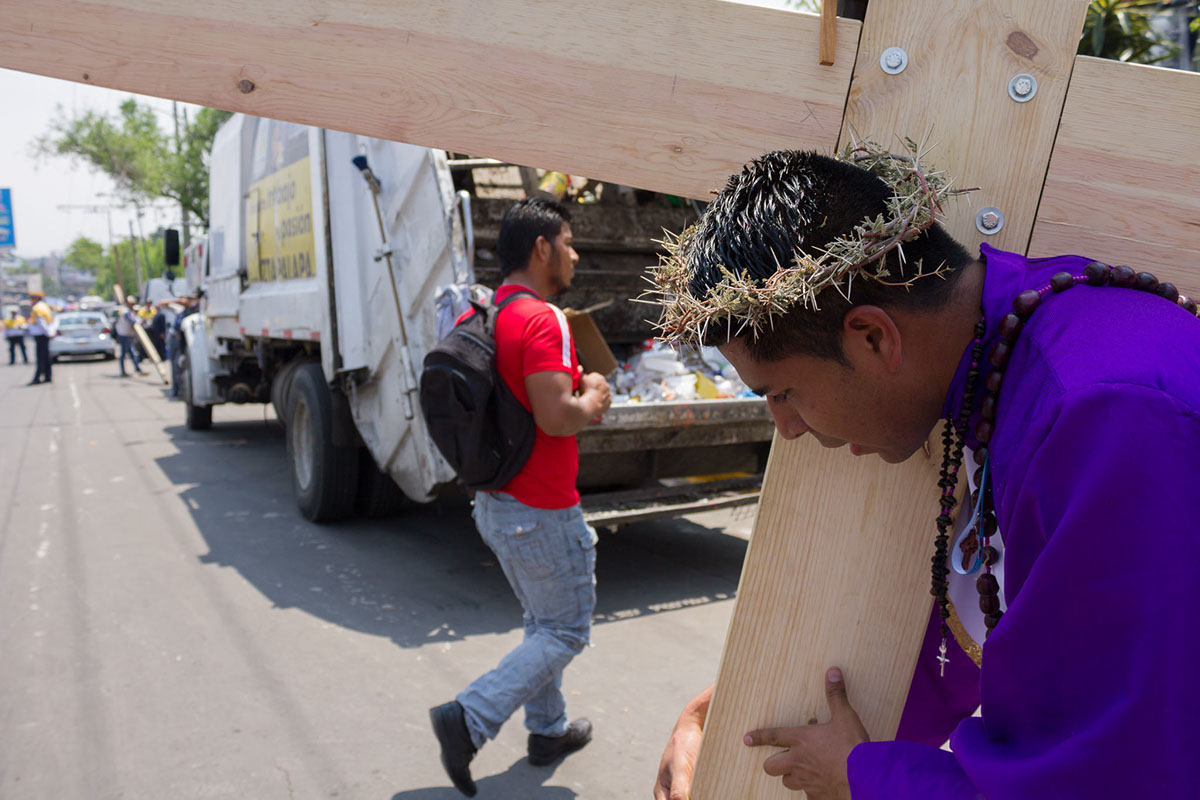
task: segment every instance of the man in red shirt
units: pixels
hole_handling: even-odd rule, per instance
[[[501,491],[476,493],[474,517],[481,536],[495,554],[524,610],[524,640],[492,670],[479,678],[452,701],[429,710],[443,764],[455,787],[470,797],[477,791],[468,766],[477,751],[519,707],[525,706],[529,762],[542,767],[589,743],[593,728],[586,718],[568,722],[560,684],[563,668],[588,644],[595,599],[595,532],[584,521],[577,488],[578,450],[575,434],[609,409],[611,396],[604,376],[581,372],[565,315],[544,299],[569,288],[578,256],[573,247],[568,211],[561,204],[533,197],[510,207],[501,224],[496,248],[504,281],[494,296],[497,304],[518,290],[529,290],[538,296],[513,300],[498,317],[495,329],[497,370],[502,379],[534,417],[537,438],[522,470]]]

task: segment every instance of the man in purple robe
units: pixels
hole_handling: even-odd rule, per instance
[[[964,420],[963,474],[979,479],[972,455],[987,452],[986,482],[998,527],[986,571],[997,577],[1000,612],[982,613],[989,602],[974,595],[979,566],[963,534],[974,509],[963,507],[943,569],[949,621],[936,603],[895,741],[869,742],[853,708],[853,690],[835,667],[826,676],[832,719],[828,724],[747,732],[746,745],[763,748],[765,771],[812,798],[1021,800],[1116,797],[1199,797],[1200,638],[1195,635],[1200,566],[1200,325],[1193,302],[1145,276],[1075,255],[1033,260],[984,245],[974,259],[936,224],[910,237],[880,263],[864,266],[849,286],[825,287],[813,302],[798,302],[756,330],[708,316],[698,330],[704,343],[718,345],[748,385],[765,395],[782,436],[814,435],[823,445],[900,462],[920,449],[939,418]],[[893,187],[859,167],[810,153],[777,152],[758,159],[732,180],[678,247],[690,297],[719,311],[726,276],[744,276],[762,286],[767,278],[888,212]],[[686,799],[711,688],[686,707],[666,748],[654,790],[656,800]],[[1003,339],[1000,367],[979,363]],[[1019,295],[1027,312],[1005,323]]]

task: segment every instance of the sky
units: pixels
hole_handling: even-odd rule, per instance
[[[129,236],[129,222],[137,223],[133,209],[105,208],[117,201],[106,196],[113,188],[111,181],[82,164],[61,156],[33,156],[34,141],[48,130],[60,107],[69,118],[89,110],[113,115],[129,93],[8,70],[0,69],[0,162],[0,188],[10,188],[16,243],[13,253],[20,258],[37,258],[54,252],[61,255],[76,237],[85,236],[108,246],[110,213],[113,236],[118,239]],[[140,231],[147,235],[160,226],[178,225],[179,207],[165,202],[153,209],[144,210]],[[159,112],[159,127],[168,132],[173,130],[170,100],[133,95]],[[788,0],[740,0],[751,4],[782,7]],[[197,107],[179,103],[192,114]],[[67,208],[63,206],[85,206],[89,208]]]
[[[105,195],[114,190],[111,181],[87,167],[63,156],[33,156],[34,141],[48,130],[60,107],[68,117],[90,110],[115,115],[120,103],[131,94],[77,83],[0,69],[0,165],[0,188],[10,188],[16,239],[15,256],[34,259],[55,252],[61,254],[77,236],[86,236],[108,246],[109,217],[104,207],[119,202]],[[178,225],[178,206],[166,203],[144,212],[140,227],[147,236],[161,225]],[[114,238],[129,237],[129,222],[138,223],[132,209],[112,208],[111,217]],[[173,132],[170,101],[136,95],[157,110],[161,129]],[[90,206],[94,211],[61,206]],[[180,103],[192,113],[196,107]]]

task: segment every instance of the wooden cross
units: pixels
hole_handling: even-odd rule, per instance
[[[897,135],[940,142],[929,159],[965,185],[982,187],[973,200],[950,209],[947,229],[970,248],[982,242],[1037,257],[1070,251],[1139,266],[1197,295],[1200,258],[1200,136],[1200,75],[1074,56],[1087,0],[871,0],[864,22],[815,16],[711,0],[490,0],[485,5],[469,0],[282,0],[191,2],[183,0],[0,0],[0,67],[511,161],[689,197],[706,198],[748,159],[775,148],[809,148],[831,153],[854,131],[885,142]],[[760,757],[740,743],[744,731],[825,716],[822,670],[834,662],[843,666],[871,738],[890,739],[896,728],[930,607],[927,585],[937,471],[921,456],[892,467],[800,440],[774,446],[695,777],[696,800],[795,797],[761,772]],[[976,219],[983,206],[999,209],[1000,216]]]

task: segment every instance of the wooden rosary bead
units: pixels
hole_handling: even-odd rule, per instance
[[[990,614],[994,614],[1000,611],[1000,600],[998,596],[992,595],[980,596],[979,601],[979,608],[985,615]]]
[[[982,484],[983,472],[983,466],[977,467],[972,476],[972,481],[975,486],[978,487]]]
[[[1065,291],[1074,286],[1074,276],[1069,272],[1061,272],[1052,276],[1050,283],[1052,290],[1057,293]]]
[[[1114,266],[1111,271],[1110,278],[1110,285],[1122,288],[1133,288],[1136,277],[1136,272],[1128,266]]]
[[[987,545],[981,551],[984,566],[993,566],[1000,561],[1000,552],[994,547]]]
[[[996,626],[1002,618],[1003,613],[985,614],[985,625],[989,631],[995,628]]]
[[[992,573],[983,573],[977,580],[977,589],[980,595],[998,595],[999,591],[999,586],[997,578]]]
[[[980,446],[974,450],[974,456],[976,463],[981,464],[985,463],[987,461],[989,453],[986,446]]]
[[[994,370],[989,372],[985,380],[985,387],[987,391],[997,395],[1001,388],[1003,381],[1004,373],[998,370]]]
[[[1133,288],[1139,291],[1150,292],[1154,291],[1159,284],[1157,278],[1149,272],[1140,272],[1136,274]]]
[[[1039,307],[1041,300],[1041,295],[1035,290],[1027,290],[1017,295],[1013,302],[1013,307],[1015,312],[1023,317],[1027,318]]]
[[[998,332],[1001,338],[1005,341],[1011,343],[1018,337],[1023,327],[1024,322],[1022,317],[1014,313],[1004,316],[998,326]]]
[[[982,527],[982,536],[986,539],[996,534],[998,527],[996,518],[994,512],[988,512],[982,515],[981,523]]]
[[[1003,370],[1007,363],[1012,351],[1011,345],[1003,340],[995,344],[988,356],[989,363],[998,370]]]
[[[1110,268],[1106,265],[1102,263],[1092,261],[1085,267],[1084,274],[1088,280],[1088,284],[1092,286],[1103,286],[1109,282],[1110,276]]]
[[[1179,291],[1172,283],[1160,283],[1154,290],[1155,294],[1174,303],[1179,299]]]
[[[985,420],[981,420],[976,427],[976,439],[982,444],[987,444],[990,440],[991,435],[994,431],[994,425],[991,421]]]
[[[986,420],[994,421],[997,408],[996,396],[993,394],[988,394],[982,401],[980,407],[980,413],[982,418]]]

